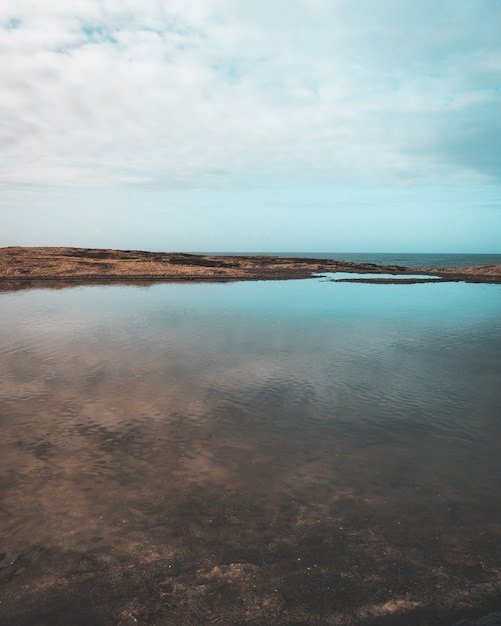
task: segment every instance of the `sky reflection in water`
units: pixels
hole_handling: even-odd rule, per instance
[[[499,418],[501,335],[501,287],[465,284],[363,285],[318,280],[215,284],[171,284],[148,287],[81,287],[57,291],[37,290],[2,295],[0,390],[2,495],[0,579],[8,583],[0,614],[26,624],[51,601],[69,619],[86,610],[85,597],[93,598],[94,623],[109,623],[127,612],[144,623],[200,623],[201,615],[234,624],[236,615],[250,623],[313,623],[328,616],[350,623],[425,610],[450,610],[483,602],[501,581],[499,492],[501,426]]]

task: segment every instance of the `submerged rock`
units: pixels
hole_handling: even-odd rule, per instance
[[[452,626],[501,626],[501,613],[490,613],[492,614],[475,619],[464,619],[457,622]]]

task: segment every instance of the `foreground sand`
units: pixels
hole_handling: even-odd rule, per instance
[[[490,265],[456,268],[408,268],[397,266],[380,266],[372,264],[360,264],[327,259],[289,258],[256,255],[248,256],[220,256],[126,250],[75,248],[69,247],[0,247],[0,280],[3,289],[26,285],[32,281],[81,282],[134,280],[139,281],[210,281],[308,278],[319,273],[342,271],[353,272],[374,273],[374,282],[393,282],[387,279],[378,279],[377,273],[436,275],[447,281],[457,281],[501,283],[501,265]],[[424,279],[407,279],[405,282],[420,282]]]

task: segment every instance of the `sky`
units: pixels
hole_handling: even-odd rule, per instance
[[[430,252],[501,253],[501,1],[489,0],[237,0],[2,0],[0,11],[0,245],[62,245],[186,251]]]

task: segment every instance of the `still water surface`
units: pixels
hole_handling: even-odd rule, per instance
[[[451,624],[464,615],[490,610],[500,598],[501,580],[501,286],[466,284],[370,285],[314,280],[213,284],[161,284],[148,287],[94,286],[0,294],[0,367],[0,623],[57,624]]]

